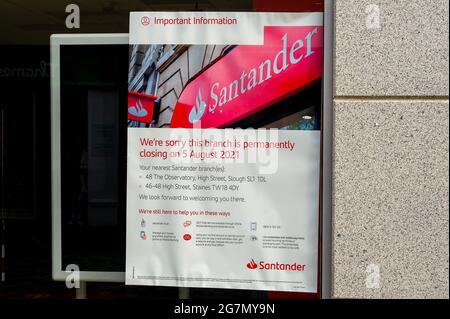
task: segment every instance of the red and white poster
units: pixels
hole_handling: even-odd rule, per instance
[[[126,284],[303,292],[318,293],[320,142],[320,123],[323,39],[323,13],[149,12],[136,12],[130,14],[130,64],[128,118],[127,215]]]

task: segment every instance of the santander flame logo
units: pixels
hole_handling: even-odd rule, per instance
[[[196,103],[193,107],[189,115],[189,122],[192,123],[196,122],[200,120],[204,114],[207,106],[205,101],[203,100],[202,95],[200,87],[196,99]]]
[[[138,117],[145,117],[148,113],[146,109],[143,106],[140,99],[138,101],[135,106],[132,106],[128,108],[128,112],[132,115]]]
[[[252,258],[251,262],[247,263],[247,268],[252,269],[256,269],[257,267],[257,265],[253,259]]]

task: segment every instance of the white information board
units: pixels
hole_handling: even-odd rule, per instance
[[[131,45],[156,42],[152,37],[152,21],[168,21],[157,28],[171,28],[166,34],[157,31],[159,43],[182,44],[181,32],[214,33],[214,43],[220,43],[221,34],[227,34],[226,44],[232,42],[237,45],[206,68],[185,85],[175,105],[169,128],[151,128],[148,124],[153,112],[151,98],[135,91],[129,101],[129,121],[128,140],[126,284],[305,292],[318,293],[320,156],[320,129],[302,130],[300,125],[290,125],[281,129],[223,129],[239,120],[262,114],[262,110],[276,112],[280,102],[298,94],[322,79],[323,32],[321,14],[286,14],[224,13],[234,33],[236,38],[232,41],[225,25],[210,27],[206,24],[185,29],[190,14],[193,21],[220,21],[215,13],[131,13],[130,20],[130,39],[140,39]],[[261,32],[256,44],[245,36]],[[146,118],[138,126],[139,117]],[[187,37],[197,39],[198,35]]]

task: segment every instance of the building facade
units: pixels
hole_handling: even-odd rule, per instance
[[[169,127],[175,106],[182,91],[189,81],[214,61],[222,56],[230,46],[212,45],[197,46],[183,45],[137,45],[130,48],[129,90],[141,93],[152,94],[156,96],[160,99],[160,105],[158,119],[155,127]]]

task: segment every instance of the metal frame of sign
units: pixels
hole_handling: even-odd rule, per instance
[[[333,121],[333,82],[334,22],[334,0],[324,0],[324,15],[323,90],[322,96],[323,100],[322,107],[322,170],[321,193],[321,239],[319,271],[321,275],[319,281],[321,298],[331,298],[331,259],[332,203],[332,153]],[[64,281],[69,273],[62,270],[61,223],[61,191],[60,120],[60,45],[98,45],[129,44],[128,34],[61,34],[51,36],[50,42],[51,46],[51,136],[52,180],[52,275],[54,280]],[[125,272],[80,271],[80,282],[125,282]]]
[[[335,5],[334,0],[324,0],[324,46],[323,59],[324,63],[323,70],[323,89],[322,98],[323,98],[322,121],[322,193],[321,203],[322,209],[321,232],[322,244],[320,252],[320,272],[321,298],[331,298],[331,282],[332,278],[331,274],[332,232],[332,166],[333,124],[333,67],[334,45],[334,19]]]

